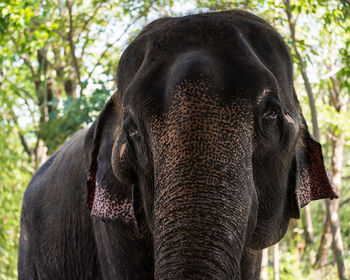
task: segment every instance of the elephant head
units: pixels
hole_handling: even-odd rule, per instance
[[[285,234],[290,218],[299,218],[299,209],[315,199],[337,197],[327,178],[320,146],[310,135],[293,88],[292,60],[285,44],[279,34],[263,20],[246,12],[229,11],[224,12],[160,19],[148,25],[125,50],[120,60],[117,76],[118,91],[107,104],[89,132],[86,141],[89,165],[89,205],[93,215],[103,219],[133,224],[153,245],[155,279],[240,279],[242,253],[247,249],[263,249],[279,241]]]

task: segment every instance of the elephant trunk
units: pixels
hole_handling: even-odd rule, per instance
[[[157,149],[153,150],[155,162],[154,223],[155,279],[240,279],[240,262],[246,242],[250,237],[255,227],[257,207],[257,195],[255,191],[252,172],[252,145],[253,133],[250,125],[251,121],[248,109],[242,109],[243,102],[227,111],[227,115],[218,116],[224,111],[202,108],[198,111],[187,99],[184,111],[170,111],[170,115],[162,130],[157,141]],[[233,117],[232,112],[240,113]],[[217,119],[221,120],[218,125]]]
[[[159,194],[157,200],[155,246],[155,253],[156,279],[236,279],[240,271],[240,261],[245,242],[253,228],[249,219],[253,205],[251,195],[243,192],[230,192],[227,186],[211,185],[195,182],[175,183],[165,191]],[[244,189],[245,185],[241,184],[233,188]]]

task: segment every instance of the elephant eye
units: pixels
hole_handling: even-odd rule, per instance
[[[263,111],[262,116],[261,114],[262,120],[263,130],[268,130],[278,128],[279,121],[281,114],[281,107],[278,102],[274,101],[268,103]]]
[[[273,109],[269,109],[269,110],[264,112],[263,117],[266,120],[275,120],[277,118],[279,114],[279,110]]]
[[[139,131],[135,129],[136,130],[128,130],[128,133],[130,137],[133,137],[141,135],[140,134],[140,132]]]
[[[275,120],[280,116],[281,112],[281,107],[278,100],[273,99],[269,99],[265,104],[264,109],[262,113],[262,117],[265,121],[270,122],[274,121]]]
[[[127,134],[132,138],[135,138],[141,135],[139,130],[138,129],[136,125],[132,119],[133,118],[128,117],[128,118],[124,120],[124,129]]]

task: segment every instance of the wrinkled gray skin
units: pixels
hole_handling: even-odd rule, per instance
[[[314,199],[336,196],[328,182],[319,145],[310,137],[293,88],[292,62],[286,46],[277,32],[265,22],[251,14],[240,11],[223,12],[157,20],[146,27],[126,50],[120,60],[117,77],[118,92],[108,102],[91,128],[77,133],[38,170],[27,188],[23,202],[19,256],[19,279],[259,279],[261,250],[279,241],[285,234],[290,217],[299,217],[299,209]]]

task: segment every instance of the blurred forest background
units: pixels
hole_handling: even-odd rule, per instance
[[[191,0],[187,1],[165,0],[119,0],[115,1],[93,0],[0,0],[0,279],[17,279],[17,249],[22,195],[33,173],[54,151],[76,131],[91,124],[105,102],[115,89],[114,79],[119,57],[127,45],[146,23],[159,17],[179,15],[201,11],[222,10],[238,8],[250,11],[267,20],[281,33],[287,43],[294,58],[296,90],[313,134],[322,144],[326,163],[333,177],[333,182],[340,194],[340,199],[335,201],[316,201],[302,211],[302,218],[291,222],[288,233],[279,244],[265,251],[261,279],[349,279],[348,270],[350,263],[350,113],[348,108],[350,97],[350,0],[291,0],[265,1]]]

